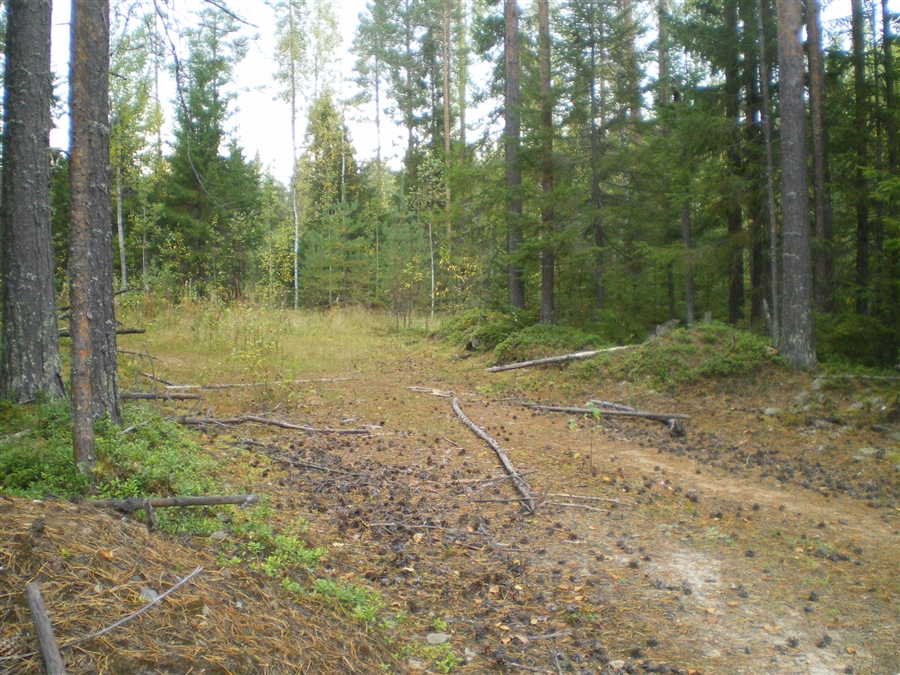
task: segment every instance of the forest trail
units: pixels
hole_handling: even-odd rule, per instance
[[[842,427],[828,428],[810,442],[809,429],[779,422],[760,413],[776,396],[797,398],[795,385],[727,384],[728,394],[680,392],[672,397],[618,383],[601,393],[560,379],[560,370],[514,374],[494,383],[479,360],[459,361],[397,349],[381,352],[372,363],[359,362],[347,382],[323,382],[307,389],[296,418],[322,425],[378,424],[382,431],[371,438],[288,437],[264,430],[269,455],[341,468],[351,479],[291,468],[282,480],[280,498],[309,509],[311,536],[337,550],[335,573],[369,580],[391,607],[401,608],[411,632],[405,667],[411,672],[432,668],[416,649],[435,621],[445,628],[460,659],[452,673],[537,672],[547,673],[688,672],[779,675],[900,672],[900,657],[892,644],[900,623],[900,511],[870,506],[837,490],[811,489],[748,470],[775,439],[780,469],[793,466],[798,479],[810,471],[806,457],[836,440],[848,446],[871,441]],[[588,420],[526,410],[508,398],[509,396],[577,406],[593,395],[648,409],[691,412],[685,439],[671,439],[665,426],[642,420]],[[453,415],[447,393],[458,395],[468,416],[501,443],[539,501],[535,515],[522,514],[509,481],[476,482],[503,474],[495,454]]]

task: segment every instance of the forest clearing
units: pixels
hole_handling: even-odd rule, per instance
[[[674,331],[634,348],[579,362],[490,374],[493,353],[468,355],[463,346],[422,330],[396,331],[387,315],[357,310],[294,313],[220,307],[209,304],[143,315],[147,333],[120,337],[120,388],[144,392],[195,391],[202,399],[137,402],[167,417],[264,418],[317,429],[301,431],[254,423],[190,425],[200,453],[215,461],[213,494],[255,493],[261,504],[185,509],[149,533],[140,511],[129,516],[50,496],[36,501],[0,495],[0,673],[42,672],[23,591],[27,581],[38,580],[70,673],[377,673],[872,673],[900,672],[895,640],[900,624],[900,423],[895,380],[790,371],[762,350],[755,365],[727,376],[686,377],[688,353],[696,373],[730,351],[733,361],[752,353],[739,332],[722,325]],[[590,398],[689,417],[680,437],[654,420],[530,411],[522,401],[583,406]],[[453,397],[469,419],[500,444],[535,500],[529,513],[494,452],[453,414]],[[139,616],[103,636],[65,647],[139,609],[199,566],[201,572]],[[652,364],[664,363],[675,380],[661,381]],[[620,361],[635,352],[626,375]],[[172,385],[219,385],[189,390]]]

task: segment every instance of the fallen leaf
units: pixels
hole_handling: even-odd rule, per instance
[[[526,636],[522,635],[516,635],[512,638],[516,640],[522,645],[527,645],[529,641],[529,640]]]
[[[856,654],[856,650],[852,647],[846,647],[845,650],[846,653],[851,655]]]
[[[421,542],[424,536],[422,533],[415,533],[412,538],[415,543],[417,544]]]
[[[110,561],[114,559],[114,551],[110,549],[102,549],[102,548],[98,550],[98,555],[105,560]]]
[[[511,640],[511,638],[507,636],[506,636],[502,638],[501,639],[502,644],[507,645]]]
[[[499,586],[495,585],[493,585],[489,587],[488,592],[492,594],[499,594]]]

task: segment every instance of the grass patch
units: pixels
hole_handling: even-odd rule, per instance
[[[536,324],[518,331],[508,336],[495,347],[494,352],[498,363],[510,363],[583,350],[605,344],[599,336],[576,328],[541,324]]]

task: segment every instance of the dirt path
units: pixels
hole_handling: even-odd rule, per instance
[[[475,365],[403,356],[355,373],[353,383],[324,383],[307,391],[296,417],[317,424],[380,424],[384,435],[362,439],[268,435],[269,454],[332,467],[346,474],[291,468],[278,497],[312,513],[310,531],[317,544],[330,546],[335,575],[364,580],[383,595],[400,622],[399,663],[410,672],[446,669],[425,637],[431,634],[449,635],[457,672],[615,673],[619,672],[788,674],[900,673],[896,638],[900,624],[900,521],[897,510],[871,507],[834,489],[811,489],[777,479],[767,467],[767,443],[778,442],[778,461],[771,470],[817,477],[856,469],[808,463],[809,434],[758,414],[774,397],[740,390],[746,414],[713,397],[672,399],[611,386],[603,398],[633,403],[642,396],[659,409],[692,411],[686,438],[672,440],[664,426],[643,421],[574,419],[570,416],[534,413],[503,400],[503,392],[574,405],[597,393],[553,384],[554,373],[510,376],[496,385]],[[539,500],[535,515],[522,514],[509,481],[485,481],[503,475],[495,454],[454,417],[448,399],[409,386],[459,394],[468,416],[503,445]],[[837,429],[844,443],[867,443]],[[784,386],[778,396],[795,396],[792,386]]]

